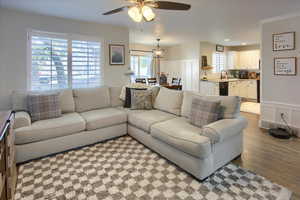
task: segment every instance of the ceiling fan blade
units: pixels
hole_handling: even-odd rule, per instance
[[[119,8],[103,13],[103,15],[109,15],[117,13],[122,11],[126,8],[128,8],[124,6]]]
[[[173,2],[165,1],[155,1],[156,6],[154,7],[157,9],[175,10],[189,10],[191,7],[191,5],[187,4]]]

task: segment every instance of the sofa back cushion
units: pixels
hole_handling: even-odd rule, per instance
[[[14,90],[16,91],[13,91],[11,96],[12,108],[15,111],[28,111],[27,100],[28,92],[19,90]]]
[[[161,87],[157,96],[154,103],[154,108],[160,110],[171,113],[176,115],[180,115],[181,111],[182,100],[183,96],[183,92],[181,91],[168,89],[163,87]]]
[[[63,114],[68,113],[76,112],[75,111],[75,102],[73,96],[73,91],[70,89],[66,89],[64,90],[60,90],[59,93],[59,97],[61,109]]]
[[[114,107],[122,106],[124,105],[124,101],[123,100],[122,101],[120,97],[122,89],[122,86],[118,87],[110,87],[110,96],[111,106]]]
[[[109,88],[107,87],[99,87],[97,88],[90,88],[78,89],[74,89],[73,92],[75,103],[75,111],[78,112],[83,112],[98,109],[104,108],[111,107],[110,96]]]
[[[62,115],[61,110],[59,97],[59,93],[53,93],[51,94],[30,94],[27,96],[28,110],[31,116],[31,121],[36,121],[48,119],[60,117]]]
[[[63,114],[68,113],[75,112],[75,104],[73,96],[73,93],[71,89],[66,89],[64,90],[56,90],[39,92],[35,91],[27,91],[17,90],[12,92],[12,109],[15,111],[28,111],[28,104],[27,99],[28,95],[33,94],[48,94],[59,93],[59,98],[61,111]]]
[[[181,111],[182,116],[187,117],[185,118],[190,118],[191,112],[191,108],[192,100],[194,97],[201,98],[205,100],[214,101],[219,101],[221,102],[219,119],[230,119],[238,117],[240,114],[240,110],[241,98],[237,96],[203,96],[198,93],[190,91],[185,91],[183,97],[183,101]]]

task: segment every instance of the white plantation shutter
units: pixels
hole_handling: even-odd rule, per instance
[[[68,41],[64,39],[60,39],[45,37],[33,36],[31,39],[31,51],[32,69],[31,78],[32,76],[31,85],[31,90],[45,90],[67,88],[68,86],[68,65],[67,61],[68,57]]]
[[[213,71],[216,72],[220,72],[225,69],[226,57],[224,53],[219,52],[215,52],[213,55],[213,68],[214,66]]]
[[[76,88],[95,87],[100,85],[100,79],[101,75],[100,66],[100,43],[94,42],[83,41],[73,40],[72,43],[72,88]]]
[[[89,41],[68,39],[67,35],[57,34],[58,35],[38,32],[36,33],[31,33],[30,37],[31,61],[31,90],[37,90],[41,91],[45,90],[69,88],[79,88],[96,87],[102,85],[101,68],[101,43]]]

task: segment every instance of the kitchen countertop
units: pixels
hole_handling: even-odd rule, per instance
[[[218,83],[223,82],[227,82],[242,81],[257,80],[259,79],[214,79],[202,80],[201,78],[201,81],[210,82]]]

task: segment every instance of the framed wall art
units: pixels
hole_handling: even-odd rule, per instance
[[[274,75],[289,76],[295,76],[297,73],[297,58],[295,57],[281,57],[279,58],[275,58],[274,61]]]
[[[125,65],[125,45],[114,44],[110,44],[109,47],[109,53],[110,65]]]
[[[216,51],[219,52],[224,52],[224,46],[220,45],[216,45]]]
[[[282,51],[291,50],[295,50],[296,43],[295,38],[296,33],[294,32],[285,32],[287,33],[283,33],[273,34],[273,51]]]

